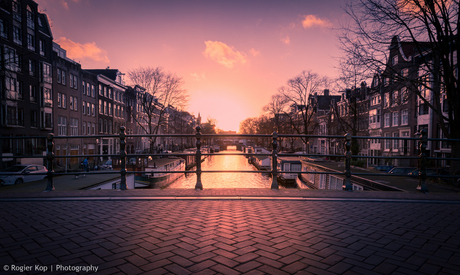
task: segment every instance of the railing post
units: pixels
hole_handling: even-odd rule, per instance
[[[345,136],[346,141],[345,142],[346,149],[345,162],[345,177],[346,175],[345,181],[343,186],[343,190],[348,191],[352,191],[351,176],[351,155],[352,157],[351,150],[351,143],[352,137],[348,132]]]
[[[425,129],[421,130],[421,141],[419,145],[420,147],[419,172],[420,170],[419,180],[419,184],[416,189],[419,190],[424,193],[428,193],[428,189],[426,183],[426,175],[427,157],[426,152],[427,144],[428,140],[427,131],[428,130]]]
[[[120,170],[121,175],[120,188],[122,190],[127,190],[126,175],[126,153],[125,149],[126,145],[125,138],[126,138],[125,133],[125,127],[121,125],[120,130],[120,135],[119,133],[120,141],[120,150],[121,168],[121,172]]]
[[[200,134],[201,128],[202,127],[198,126],[196,128],[196,149],[197,147],[196,156],[196,171],[197,179],[195,187],[195,190],[203,190],[203,186],[201,180],[201,176],[202,172],[201,167],[201,132]]]
[[[278,134],[275,130],[275,132],[273,132],[272,153],[272,180],[271,189],[279,189],[279,187],[277,179],[278,174],[277,165],[277,149],[278,145],[277,142]]]
[[[51,191],[55,190],[53,179],[53,175],[54,173],[53,168],[54,152],[54,142],[53,140],[54,136],[52,133],[48,133],[47,136],[47,152],[46,156],[47,162],[47,171],[48,169],[47,175],[48,181],[47,186],[45,191]]]

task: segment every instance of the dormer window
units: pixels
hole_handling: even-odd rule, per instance
[[[396,55],[392,57],[392,64],[393,66],[397,64],[398,64],[398,55]]]

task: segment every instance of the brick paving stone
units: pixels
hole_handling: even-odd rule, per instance
[[[191,272],[184,268],[174,263],[164,267],[164,269],[165,269],[172,273],[177,274],[192,274]],[[155,274],[153,271],[152,274]]]
[[[427,272],[451,274],[460,267],[460,239],[458,233],[460,224],[456,219],[460,204],[451,204],[407,201],[403,203],[385,202],[329,201],[249,200],[179,200],[66,201],[2,202],[0,206],[0,227],[7,228],[0,242],[0,261],[15,263],[19,260],[31,264],[38,259],[70,264],[99,263],[100,272],[113,272],[126,273],[129,267],[138,267],[137,272],[154,274],[190,272],[207,274],[224,273],[279,274],[300,263],[308,266],[294,273],[302,274],[328,272],[339,274],[370,274],[390,271],[395,274],[421,274],[423,269]],[[225,258],[238,263],[231,267],[222,263]],[[354,211],[360,211],[360,216],[349,216]],[[9,242],[9,238],[20,241],[16,243]],[[242,260],[248,255],[252,255],[240,263],[236,259]],[[8,220],[8,225],[3,225],[3,220]],[[216,194],[224,191],[214,190]]]
[[[218,264],[215,265],[210,268],[220,274],[233,275],[240,274],[240,272],[236,271],[235,270],[228,267],[224,265]]]
[[[282,270],[271,267],[271,266],[264,265],[262,266],[258,268],[256,268],[266,274],[277,275],[288,275],[289,273],[282,271]]]
[[[216,272],[210,269],[205,269],[199,272],[193,274],[197,275],[210,275],[217,274]]]
[[[147,272],[150,272],[159,268],[172,264],[172,262],[167,259],[161,259],[161,260],[150,262],[147,264],[138,267],[141,269]]]
[[[347,271],[353,267],[353,265],[351,264],[346,263],[342,262],[340,262],[332,266],[327,269],[329,271],[338,274],[343,274]]]
[[[203,261],[188,267],[187,269],[195,273],[208,269],[213,266],[217,263],[211,260],[206,260],[204,261]]]

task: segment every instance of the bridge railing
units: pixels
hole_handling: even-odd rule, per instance
[[[428,161],[433,160],[446,160],[460,162],[460,158],[429,157],[426,153],[428,142],[460,142],[460,140],[448,139],[438,139],[428,138],[426,130],[422,130],[418,137],[386,137],[364,136],[353,136],[349,134],[342,136],[306,135],[279,134],[275,132],[271,135],[257,134],[253,135],[245,134],[201,134],[201,128],[197,126],[195,134],[170,134],[148,135],[126,135],[124,127],[120,127],[119,135],[65,136],[55,136],[51,133],[44,137],[0,137],[0,139],[46,139],[46,153],[43,157],[47,167],[48,173],[39,173],[35,175],[47,175],[47,184],[45,191],[55,190],[54,183],[54,176],[65,175],[87,175],[86,171],[54,172],[54,163],[56,159],[67,158],[84,158],[88,157],[95,158],[109,157],[120,159],[120,171],[109,170],[92,172],[98,174],[120,174],[120,190],[127,190],[127,174],[139,173],[139,171],[128,171],[126,159],[130,157],[154,157],[177,156],[195,156],[196,171],[163,171],[167,173],[196,173],[196,180],[195,189],[200,190],[204,188],[201,178],[202,173],[270,173],[272,177],[271,189],[279,189],[278,176],[281,172],[278,167],[278,158],[291,156],[300,157],[340,157],[344,159],[344,172],[326,172],[294,171],[298,174],[331,174],[344,176],[343,191],[353,191],[352,177],[367,176],[394,176],[390,174],[352,172],[352,159],[417,159],[420,172],[418,177],[419,181],[417,189],[424,193],[428,193],[427,180],[431,176],[426,173]],[[238,153],[234,152],[228,153],[218,153],[222,155],[267,156],[271,158],[271,169],[262,171],[253,170],[249,171],[241,170],[202,170],[201,164],[203,156],[217,155],[213,153],[201,152],[203,138],[218,138],[271,138],[271,153]],[[128,154],[126,150],[126,141],[128,137],[168,138],[180,137],[195,138],[196,153],[162,153]],[[373,156],[351,155],[352,139],[360,140],[404,140],[418,143],[419,156]],[[54,141],[58,139],[70,139],[119,138],[119,154],[99,154],[67,155],[55,155]],[[326,138],[336,140],[337,144],[343,143],[343,154],[321,154],[305,152],[301,154],[278,152],[280,138]],[[36,156],[18,156],[1,154],[0,159],[29,158],[36,158]],[[435,177],[459,179],[460,175],[441,175]],[[5,174],[0,171],[0,175]]]

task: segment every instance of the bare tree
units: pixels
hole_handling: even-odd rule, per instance
[[[137,101],[140,107],[138,115],[133,118],[143,131],[148,134],[158,134],[166,127],[167,121],[167,109],[170,105],[180,109],[185,107],[188,102],[188,93],[181,87],[183,83],[182,79],[171,73],[165,71],[159,67],[154,68],[150,67],[139,67],[139,68],[128,71],[128,78],[133,85],[138,85],[146,90],[144,93],[139,93]],[[152,153],[156,142],[156,137],[150,139],[150,150]]]
[[[308,135],[313,133],[317,126],[317,123],[315,119],[315,104],[312,105],[309,99],[313,95],[322,91],[328,81],[328,78],[319,76],[319,75],[310,71],[303,71],[302,73],[288,80],[286,85],[278,89],[279,94],[285,98],[287,104],[289,104],[291,108],[290,112],[284,111],[288,118],[291,126],[297,134],[304,135]],[[308,137],[302,137],[302,142],[307,146]]]
[[[401,40],[412,44],[415,52],[413,55],[417,60],[414,65],[419,77],[408,77],[400,72],[392,72],[398,81],[407,83],[409,89],[418,96],[419,100],[431,108],[444,135],[448,138],[460,139],[460,98],[458,72],[459,50],[460,44],[458,33],[460,22],[459,16],[460,12],[459,1],[453,0],[352,0],[346,5],[345,9],[351,20],[343,25],[339,38],[342,48],[347,55],[352,56],[363,66],[367,69],[378,71],[386,66],[388,59],[388,47],[395,36]],[[460,157],[460,144],[454,143],[452,147],[452,157],[456,158]]]

